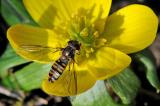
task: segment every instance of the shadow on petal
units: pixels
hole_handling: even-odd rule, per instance
[[[107,39],[110,47],[117,49],[127,54],[139,51],[145,48],[151,44],[154,40],[156,36],[158,25],[158,21],[157,17],[153,11],[149,7],[142,5],[134,4],[125,7],[112,14],[112,15],[108,17],[106,24],[105,36]]]
[[[113,16],[109,16],[106,21],[104,31],[102,35],[103,37],[107,38],[107,42],[109,43],[115,39],[118,39],[119,35],[122,34],[125,29],[123,28],[122,27],[122,26],[124,22],[124,16],[119,14],[114,14],[114,18]],[[112,21],[113,20],[115,21]]]
[[[57,18],[58,18],[58,14],[57,10],[53,5],[49,5],[47,9],[43,12],[39,20],[38,19],[38,23],[43,27],[44,25],[45,27],[53,29],[54,26],[57,21],[56,17]]]

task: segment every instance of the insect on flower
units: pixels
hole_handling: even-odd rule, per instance
[[[76,85],[77,81],[76,83],[77,78],[76,77],[76,73],[74,69],[75,58],[74,60],[74,58],[76,53],[78,54],[80,50],[81,43],[77,42],[79,41],[74,40],[70,40],[69,42],[68,40],[68,45],[64,48],[58,48],[44,47],[40,45],[21,45],[21,48],[25,49],[26,51],[33,52],[37,52],[41,50],[46,49],[55,50],[51,52],[53,52],[53,53],[58,51],[61,50],[62,52],[62,53],[59,59],[54,62],[52,66],[48,75],[48,80],[50,83],[54,83],[54,81],[58,80],[58,79],[63,73],[67,66],[68,64],[69,66],[69,72],[70,70],[71,64],[73,64],[73,69],[74,73],[73,71],[75,85],[74,83],[75,87],[75,94],[77,91],[77,83]],[[69,83],[71,83],[70,81]]]
[[[52,66],[51,71],[50,69],[48,81],[53,83],[54,81],[58,79],[65,69],[68,63],[69,65],[69,71],[70,69],[70,64],[72,61],[74,65],[74,56],[77,50],[79,53],[80,47],[81,44],[77,41],[71,40],[67,43],[69,44],[64,48],[60,49],[62,50],[62,54],[60,58],[57,60],[55,62]]]
[[[60,96],[69,96],[82,93],[86,91],[94,85],[97,80],[102,80],[107,79],[119,73],[127,67],[128,67],[131,62],[131,58],[128,54],[134,53],[143,49],[150,45],[154,40],[156,36],[156,32],[158,27],[158,21],[157,17],[151,9],[146,6],[137,4],[130,5],[123,8],[108,16],[111,6],[112,0],[53,0],[32,0],[22,0],[28,12],[38,25],[39,26],[35,26],[23,24],[18,24],[10,27],[7,32],[7,37],[11,45],[16,52],[18,54],[26,59],[33,61],[47,64],[55,61],[49,73],[49,76],[46,72],[47,77],[41,76],[37,79],[43,78],[41,86],[43,90],[48,94]],[[80,55],[76,55],[76,51],[80,51]],[[80,43],[83,45],[80,48]],[[145,38],[151,38],[149,39],[144,39]],[[69,41],[68,44],[65,42]]]

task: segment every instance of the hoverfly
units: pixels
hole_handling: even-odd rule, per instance
[[[73,67],[75,62],[74,56],[75,58],[75,54],[80,52],[81,45],[82,44],[75,40],[70,40],[65,48],[55,48],[46,47],[39,45],[21,45],[20,47],[24,50],[28,52],[37,52],[45,49],[49,50],[53,50],[54,49],[54,51],[51,51],[54,53],[58,51],[61,51],[61,55],[52,65],[48,75],[48,82],[53,83],[57,80],[58,80],[61,75],[62,75],[68,65],[69,69],[70,72],[70,68],[71,66],[69,65],[73,64]],[[75,87],[75,90],[76,90],[77,90],[76,77],[76,75],[74,75],[75,85],[74,83]],[[74,72],[73,72],[74,74],[76,73]],[[67,85],[70,86],[70,84]],[[71,83],[70,81],[69,83]],[[74,91],[76,92],[77,92],[77,91]]]
[[[62,53],[59,59],[55,61],[55,63],[53,64],[49,73],[49,76],[48,81],[52,83],[60,77],[65,69],[69,62],[73,61],[74,63],[74,60],[75,62],[74,57],[77,50],[79,52],[81,44],[77,41],[73,40],[71,40],[67,43],[69,44],[64,48],[60,49],[62,50]]]

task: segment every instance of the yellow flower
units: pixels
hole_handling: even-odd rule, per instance
[[[67,43],[71,38],[80,42],[81,42],[82,46],[80,51],[80,55],[76,55],[75,58],[76,62],[75,66],[75,70],[77,75],[77,93],[83,92],[92,87],[96,80],[101,80],[106,79],[118,73],[128,66],[131,62],[131,58],[127,54],[131,53],[136,52],[145,48],[151,44],[155,38],[158,25],[158,20],[156,16],[153,11],[149,8],[145,6],[136,4],[125,7],[114,13],[108,17],[109,12],[111,5],[111,0],[44,0],[23,0],[25,6],[28,11],[33,18],[39,25],[40,27],[33,26],[21,24],[10,27],[7,32],[7,36],[12,46],[18,54],[27,59],[39,62],[48,63],[53,62],[59,58],[61,52],[52,53],[52,51],[46,49],[35,52],[29,52],[23,49],[20,45],[40,45],[46,47],[50,47],[54,48],[59,47],[66,47]],[[69,93],[66,88],[67,84],[64,77],[70,78],[66,76],[70,73],[66,70],[59,79],[53,83],[49,83],[47,79],[43,80],[42,86],[43,90],[49,94],[64,96],[73,95],[75,94],[73,85],[70,85]]]

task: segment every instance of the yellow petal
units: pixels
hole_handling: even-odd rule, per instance
[[[131,53],[136,52],[145,48],[151,44],[155,38],[158,26],[158,20],[156,16],[152,10],[148,7],[141,5],[135,4],[123,8],[108,17],[106,24],[105,32],[104,35],[107,39],[109,43],[109,46],[120,50],[121,51],[127,53]]]
[[[78,64],[75,64],[75,71],[71,70],[70,71],[66,70],[64,72],[59,78],[59,79],[52,83],[48,82],[48,78],[44,79],[44,81],[42,83],[42,89],[47,93],[52,95],[63,96],[69,96],[78,94],[83,92],[87,90],[93,86],[96,81],[94,77],[91,76],[89,72],[88,72],[86,67],[85,66],[81,67],[76,65]],[[72,73],[75,72],[76,72],[76,74]],[[76,77],[73,76],[76,75]]]
[[[40,24],[40,26],[46,27],[48,28],[52,28],[56,25],[61,24],[66,22],[66,20],[70,19],[71,16],[77,12],[77,10],[81,9],[90,10],[85,12],[93,12],[92,14],[94,18],[106,18],[108,15],[110,9],[111,3],[112,0],[76,0],[40,0],[23,0],[25,6],[30,14],[36,22]]]
[[[121,71],[129,65],[131,61],[131,58],[125,54],[115,49],[107,47],[102,47],[104,48],[99,49],[92,60],[89,60],[88,65],[89,63],[89,69],[92,74],[92,75],[96,77],[96,79],[106,79],[114,75],[115,75]]]
[[[53,53],[56,49],[58,47],[65,47],[63,46],[67,44],[67,41],[65,41],[63,36],[57,34],[50,30],[40,28],[27,25],[26,25],[18,24],[20,25],[16,25],[9,28],[7,32],[7,36],[10,43],[13,48],[17,53],[23,57],[28,59],[31,60],[41,62],[51,62],[59,57],[60,53],[59,52]]]

